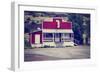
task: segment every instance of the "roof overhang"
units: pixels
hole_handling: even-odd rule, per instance
[[[66,29],[68,30],[64,29],[43,29],[42,31],[45,33],[73,33],[73,30],[71,29]]]

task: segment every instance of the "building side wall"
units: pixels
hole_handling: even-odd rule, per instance
[[[30,34],[30,38],[31,44],[35,44],[35,35],[38,34],[40,35],[40,44],[44,43],[42,41],[42,31],[38,31],[40,32],[35,32]]]

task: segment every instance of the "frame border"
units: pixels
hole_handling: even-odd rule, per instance
[[[11,70],[15,71],[19,71],[21,66],[20,61],[20,40],[19,42],[20,38],[19,34],[20,32],[20,24],[19,26],[20,22],[20,17],[19,16],[20,8],[18,7],[23,6],[28,6],[43,7],[58,8],[63,8],[76,9],[80,9],[91,10],[95,10],[95,14],[96,12],[96,7],[92,7],[84,6],[86,7],[82,6],[78,7],[79,6],[72,6],[74,5],[70,6],[72,5],[60,6],[54,6],[50,5],[52,6],[40,5],[34,5],[31,3],[26,3],[16,2],[12,2],[11,5]],[[96,21],[95,22],[96,24]],[[90,47],[91,49],[91,46]]]

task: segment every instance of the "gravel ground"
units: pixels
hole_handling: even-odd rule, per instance
[[[70,59],[86,59],[90,58],[90,46],[75,46],[73,47],[59,48],[43,48],[29,49],[25,49],[24,54],[24,60],[27,61],[36,61],[51,60],[55,60]]]

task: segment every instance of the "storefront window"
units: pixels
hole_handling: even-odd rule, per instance
[[[70,33],[63,33],[62,36],[62,41],[69,41],[71,38]]]
[[[43,33],[43,40],[46,41],[53,41],[53,33]]]

